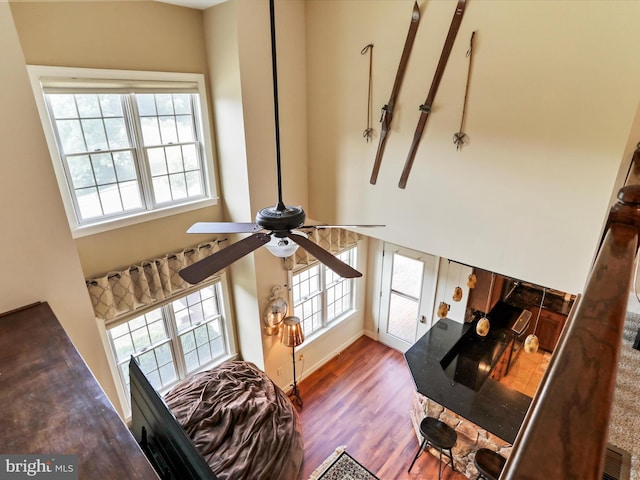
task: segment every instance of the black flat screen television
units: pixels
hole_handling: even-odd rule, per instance
[[[218,480],[216,476],[167,406],[148,380],[132,356],[129,365],[131,400],[131,430],[138,443],[162,480]]]

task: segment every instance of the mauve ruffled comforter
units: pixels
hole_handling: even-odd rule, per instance
[[[296,411],[285,393],[252,363],[233,360],[211,370],[193,375],[175,386],[165,397],[165,401],[218,478],[222,480],[295,480],[302,464],[303,450],[300,422]]]

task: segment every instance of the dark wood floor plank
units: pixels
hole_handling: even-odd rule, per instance
[[[316,467],[339,446],[345,445],[348,453],[383,480],[395,480],[436,479],[438,474],[438,459],[429,454],[423,453],[416,462],[410,475],[407,470],[418,448],[418,441],[410,421],[409,412],[415,387],[402,354],[367,337],[361,337],[349,347],[299,383],[300,392],[304,400],[304,409],[298,409],[302,423],[304,446],[304,462],[298,480],[306,480]],[[443,473],[443,480],[465,480],[464,476],[446,467]]]

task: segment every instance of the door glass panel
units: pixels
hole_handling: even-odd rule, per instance
[[[412,344],[415,339],[422,284],[424,266],[423,262],[399,254],[394,252],[393,257],[389,313],[387,332]]]
[[[390,299],[390,308],[388,326],[388,333],[408,342],[413,343],[415,339],[416,321],[418,310],[418,302],[404,297],[392,292]]]

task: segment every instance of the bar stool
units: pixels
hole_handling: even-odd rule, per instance
[[[425,417],[420,424],[420,431],[423,437],[423,441],[418,450],[408,470],[410,472],[415,462],[420,454],[424,450],[430,445],[439,451],[439,471],[438,480],[441,480],[442,470],[442,455],[449,456],[451,468],[455,471],[454,461],[452,454],[452,449],[457,440],[457,434],[454,429],[443,422],[432,417]]]
[[[505,457],[493,451],[486,448],[480,448],[476,453],[474,460],[474,464],[479,473],[475,480],[483,479],[488,480],[498,480],[506,461]]]

